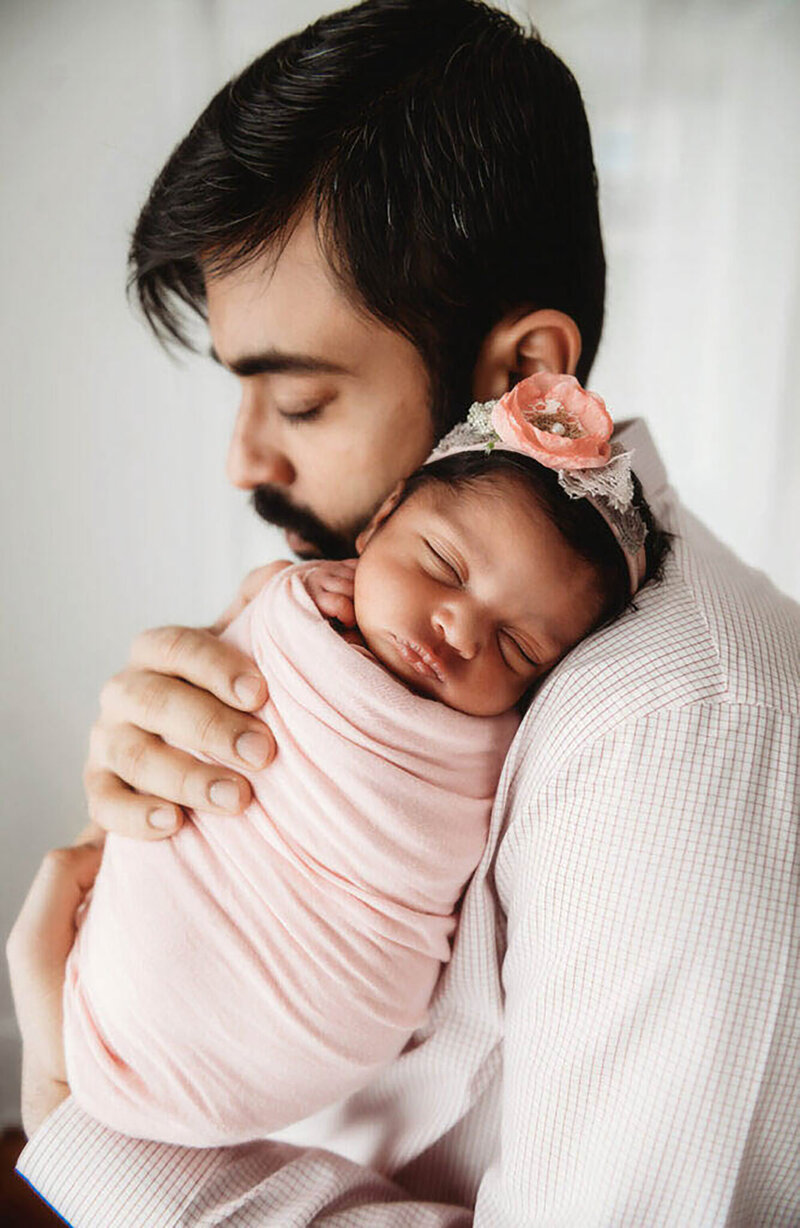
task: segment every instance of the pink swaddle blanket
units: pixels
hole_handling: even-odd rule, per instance
[[[279,752],[270,767],[251,776],[255,798],[243,819],[197,812],[173,839],[152,844],[109,835],[100,872],[68,962],[64,998],[66,1067],[73,1095],[92,1116],[123,1133],[193,1146],[229,1144],[263,1136],[359,1088],[396,1055],[423,1019],[442,963],[449,958],[456,902],[482,851],[501,765],[518,723],[515,714],[486,719],[468,716],[412,693],[376,661],[343,640],[320,615],[302,583],[308,563],[279,573],[224,636],[251,654],[267,679],[271,697],[262,714],[275,735]]]

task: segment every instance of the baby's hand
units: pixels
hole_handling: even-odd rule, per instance
[[[304,578],[307,590],[318,609],[325,617],[339,620],[346,627],[355,627],[354,594],[354,578],[356,558],[340,561],[323,561],[316,565]]]

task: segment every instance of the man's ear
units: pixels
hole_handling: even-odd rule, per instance
[[[518,311],[509,314],[496,324],[484,340],[477,359],[473,379],[473,395],[478,402],[499,398],[523,378],[541,371],[574,374],[580,356],[582,343],[579,329],[571,317],[555,309],[531,310],[521,315]]]
[[[394,510],[400,499],[406,483],[401,480],[384,500],[373,515],[369,522],[356,538],[355,543],[356,551],[360,557],[366,546],[376,531]]]

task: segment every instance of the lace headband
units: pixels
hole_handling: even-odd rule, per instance
[[[499,400],[472,404],[465,421],[458,423],[435,447],[425,464],[455,452],[503,450],[520,453],[557,472],[559,485],[571,499],[585,498],[607,524],[622,550],[628,568],[631,596],[640,588],[646,571],[645,540],[648,531],[634,500],[630,453],[621,444],[611,441],[613,422],[600,396],[583,389],[573,376],[541,373],[525,378]]]

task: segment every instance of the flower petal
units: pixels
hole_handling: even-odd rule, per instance
[[[585,391],[573,376],[548,373],[539,373],[523,380],[501,398],[493,408],[491,422],[502,441],[527,453],[545,466],[555,469],[595,468],[604,465],[610,457],[609,440],[613,431],[613,422],[598,394]],[[542,422],[543,402],[547,413],[558,403],[557,414],[551,421]],[[563,425],[564,433],[554,431],[551,426],[556,422]]]

